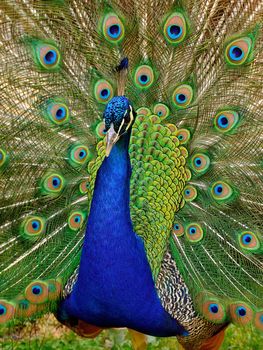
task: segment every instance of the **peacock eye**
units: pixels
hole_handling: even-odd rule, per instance
[[[88,191],[90,187],[90,182],[89,180],[85,180],[81,182],[79,186],[80,193],[82,194],[86,194]]]
[[[229,54],[231,59],[237,61],[241,60],[244,56],[244,52],[240,47],[236,46],[232,46],[229,50]]]
[[[67,123],[69,120],[69,111],[67,106],[63,103],[58,103],[50,102],[47,107],[46,113],[48,117],[51,122],[57,125],[61,125]]]
[[[56,62],[58,54],[57,56],[57,54],[55,50],[48,50],[46,54],[44,56],[44,60],[45,64],[50,65],[54,64]]]
[[[178,86],[174,91],[172,97],[172,101],[174,105],[178,108],[182,109],[188,107],[188,105],[190,105],[193,99],[193,90],[191,86],[186,84],[185,84]]]
[[[185,38],[187,33],[186,21],[184,17],[181,13],[177,12],[176,12],[169,16],[164,25],[164,36],[167,42],[171,44],[178,44],[182,42]]]
[[[197,223],[192,223],[188,225],[187,224],[186,231],[186,236],[189,241],[194,242],[198,242],[203,239],[204,233],[202,227]]]
[[[215,297],[211,295],[204,296],[203,297],[201,293],[200,294],[196,296],[199,301],[198,303],[199,305],[197,306],[205,318],[214,323],[219,323],[219,324],[224,322],[226,318],[226,309],[223,303],[219,302],[216,297]]]
[[[78,144],[78,145],[73,146],[70,148],[69,157],[69,163],[73,166],[81,166],[85,164],[89,159],[91,155],[91,154],[87,146]]]
[[[222,202],[231,198],[232,197],[234,193],[231,187],[226,182],[220,181],[216,181],[218,182],[213,183],[210,190],[213,198],[219,202]]]
[[[170,111],[167,105],[160,103],[158,103],[154,106],[153,113],[159,116],[162,120],[166,118],[169,115]]]
[[[229,309],[231,318],[234,323],[244,325],[250,323],[252,320],[254,315],[252,310],[247,304],[243,303],[232,303],[234,304],[230,304]]]
[[[178,222],[176,222],[173,227],[173,232],[176,236],[180,237],[180,236],[184,235],[184,228],[182,224]]]
[[[21,233],[25,238],[34,240],[35,239],[36,239],[45,231],[46,221],[42,218],[38,216],[31,216],[27,218],[26,218],[24,222],[22,223],[21,228]]]
[[[233,129],[237,124],[239,120],[239,116],[237,112],[236,111],[232,111],[226,110],[227,111],[222,111],[215,116],[214,121],[214,127],[219,131],[225,133]]]
[[[98,102],[105,104],[113,97],[113,89],[110,83],[105,80],[102,79],[96,82],[94,90],[95,98],[96,98]]]
[[[197,173],[205,173],[208,169],[210,165],[210,159],[207,154],[202,153],[198,153],[194,155],[191,160],[191,168]]]
[[[103,121],[99,123],[96,127],[96,136],[101,139],[102,138],[104,137],[106,133],[105,132],[105,121]]]
[[[68,219],[68,224],[70,229],[74,231],[76,231],[81,228],[82,225],[85,219],[85,214],[81,211],[76,211],[72,212]]]
[[[25,292],[26,299],[32,303],[36,304],[40,304],[46,302],[48,298],[48,285],[44,282],[40,281],[36,281],[29,284],[26,289]]]
[[[150,66],[146,65],[141,65],[143,66],[140,66],[136,69],[134,77],[134,81],[137,87],[144,89],[145,89],[149,88],[152,84],[154,80],[154,74],[153,70]]]
[[[150,79],[148,75],[144,74],[140,74],[142,75],[139,75],[138,79],[141,84],[144,85],[148,83]]]
[[[55,189],[59,188],[59,187],[61,183],[61,179],[58,177],[53,177],[52,182],[52,184]]]
[[[107,41],[114,43],[118,43],[123,39],[124,35],[124,28],[123,24],[120,19],[116,14],[112,13],[110,13],[104,18],[103,25],[103,34]]]
[[[188,142],[190,139],[190,131],[186,129],[179,129],[176,133],[176,135],[178,139],[180,144],[184,144]]]
[[[256,234],[250,231],[243,231],[239,236],[239,243],[242,248],[247,252],[255,252],[259,251],[260,246],[260,242]]]
[[[59,194],[63,189],[65,185],[65,181],[64,179],[60,174],[56,173],[50,173],[52,174],[47,174],[42,180],[42,189],[45,194],[50,194],[50,195],[54,194]]]
[[[237,66],[246,63],[249,57],[252,47],[252,40],[248,37],[242,37],[244,38],[237,39],[229,43],[226,48],[225,53],[226,62],[233,66]]]
[[[0,324],[4,323],[12,319],[15,313],[15,305],[14,305],[11,303],[9,303],[4,300],[0,300]]]
[[[188,185],[185,187],[184,194],[183,193],[184,197],[184,198],[186,202],[189,202],[194,200],[197,196],[197,191],[195,187],[190,185]]]
[[[116,38],[119,37],[119,36],[121,32],[121,28],[119,24],[114,24],[110,26],[109,26],[107,30],[108,35],[112,37],[112,38]]]
[[[108,99],[108,98],[110,95],[110,90],[109,88],[105,88],[104,90],[103,88],[100,92],[100,95],[101,99]]]
[[[58,49],[51,45],[43,45],[39,47],[37,52],[38,52],[37,56],[40,64],[41,64],[43,68],[49,69],[51,68],[55,68],[58,66],[60,59],[60,54],[58,50]]]

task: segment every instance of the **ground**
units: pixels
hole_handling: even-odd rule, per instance
[[[22,328],[17,328],[15,332],[13,331],[7,336],[5,335],[7,330],[0,328],[0,350],[44,350],[103,350],[107,349],[118,350],[131,350],[131,341],[126,329],[105,331],[95,339],[84,339],[79,337],[65,327],[59,324],[52,315],[44,317],[34,324],[27,324]],[[261,350],[263,347],[263,334],[257,331],[251,327],[241,328],[232,325],[227,330],[225,340],[221,350]],[[148,346],[147,350],[178,350],[178,345],[175,338],[160,338],[148,337]]]

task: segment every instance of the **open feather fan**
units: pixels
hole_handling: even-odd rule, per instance
[[[197,314],[216,324],[225,324],[231,321],[241,324],[253,323],[263,330],[262,183],[262,130],[262,2],[257,0],[135,1],[43,0],[4,1],[0,3],[0,189],[0,323],[12,322],[15,318],[25,318],[56,309],[64,287],[78,267],[97,172],[105,156],[103,112],[106,104],[122,89],[137,112],[129,149],[132,166],[130,189],[130,208],[134,230],[143,240],[157,290],[166,310],[172,309],[170,297],[165,298],[165,258],[169,251],[191,295]],[[124,57],[129,58],[129,70],[123,86],[119,82],[115,68]]]

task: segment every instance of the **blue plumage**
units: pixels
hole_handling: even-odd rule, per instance
[[[130,130],[118,142],[113,148],[109,157],[105,159],[97,175],[94,193],[82,253],[78,279],[70,296],[61,305],[63,311],[69,315],[100,327],[120,327],[125,326],[147,334],[162,336],[169,336],[179,334],[187,334],[183,327],[163,309],[155,288],[150,267],[147,260],[143,242],[133,231],[130,215],[129,202],[129,186],[131,171],[128,149]]]

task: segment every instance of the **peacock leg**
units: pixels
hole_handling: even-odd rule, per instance
[[[131,329],[128,329],[129,333],[131,337],[132,342],[133,350],[143,350],[147,349],[147,336],[141,333]]]

